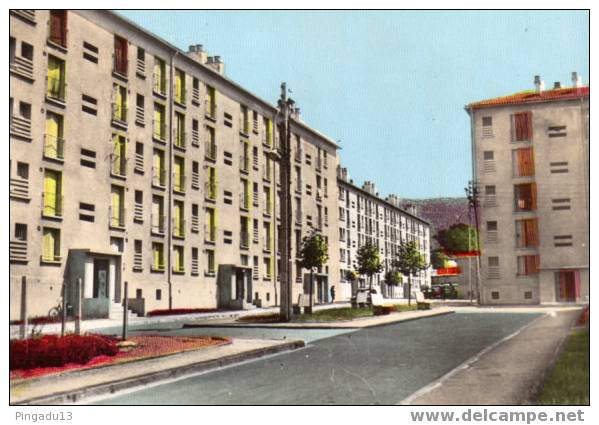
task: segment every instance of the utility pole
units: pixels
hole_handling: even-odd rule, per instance
[[[480,306],[482,302],[481,291],[480,259],[480,253],[481,255],[480,244],[478,210],[478,189],[473,181],[468,181],[468,187],[464,189],[467,195],[469,210],[469,218],[474,214],[476,234],[476,246],[478,253],[476,262],[477,264],[477,301]],[[469,238],[469,245],[470,243],[470,236]],[[469,221],[471,222],[471,217]]]
[[[279,237],[281,238],[281,261],[280,272],[281,276],[280,283],[280,312],[281,320],[286,321],[290,321],[292,314],[292,291],[291,272],[292,268],[291,253],[291,218],[292,213],[291,206],[291,158],[290,127],[289,122],[291,113],[294,111],[294,101],[287,97],[287,93],[286,82],[281,83],[281,96],[278,102],[278,114],[282,122],[278,125],[280,145],[278,151],[278,158],[280,171],[281,191],[280,213],[281,217],[281,229]]]

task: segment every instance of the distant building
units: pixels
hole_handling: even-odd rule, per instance
[[[392,269],[392,263],[397,254],[400,244],[415,240],[428,265],[430,262],[430,225],[427,221],[400,207],[400,199],[394,195],[390,195],[384,199],[380,198],[374,183],[366,181],[360,189],[349,178],[347,168],[339,168],[337,181],[339,194],[338,208],[339,252],[341,292],[345,298],[360,288],[368,288],[367,278],[361,277],[358,281],[352,282],[347,281],[347,271],[357,269],[357,252],[360,246],[369,243],[378,246],[385,270],[373,277],[373,287],[388,298],[408,298],[407,276],[404,280],[404,288],[388,287],[384,281],[385,272]],[[430,269],[421,272],[412,278],[412,291],[419,291],[422,286],[431,287]]]
[[[572,73],[572,87],[562,88],[559,83],[547,91],[539,77],[535,77],[535,90],[472,103],[465,107],[471,118],[473,172],[480,196],[480,217],[482,300],[486,304],[574,302],[587,301],[589,296],[589,88],[582,85],[580,77]]]

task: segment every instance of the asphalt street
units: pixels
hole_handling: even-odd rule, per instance
[[[342,330],[246,329],[169,329],[166,324],[152,330],[170,333],[202,334],[206,332],[232,336],[263,337],[296,339],[302,336],[312,341],[303,349],[203,374],[105,399],[97,404],[114,405],[277,405],[356,405],[395,404],[446,373],[483,349],[532,321],[539,314],[485,313],[457,313],[432,318],[358,330]]]

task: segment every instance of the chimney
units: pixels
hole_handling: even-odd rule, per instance
[[[544,83],[541,79],[540,76],[536,75],[534,78],[535,89],[537,93],[540,93],[544,91],[545,89]]]
[[[553,89],[561,89],[561,83],[559,82],[554,82],[554,86]]]
[[[577,72],[572,72],[571,76],[572,82],[573,87],[579,88],[582,87],[582,77],[577,74]]]
[[[294,108],[292,116],[297,121],[301,121],[301,115],[300,108],[296,108],[298,107]]]
[[[188,51],[187,53],[186,51],[187,56],[193,59],[201,64],[205,64],[207,60],[207,52],[203,50],[203,45],[201,44],[197,44],[193,45],[190,45]]]
[[[209,56],[208,55],[207,60],[205,63],[208,67],[222,75],[224,75],[225,64],[221,60],[220,56]]]

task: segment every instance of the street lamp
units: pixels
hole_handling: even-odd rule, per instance
[[[277,127],[279,131],[279,146],[270,151],[266,154],[269,159],[279,164],[281,189],[281,200],[280,204],[281,228],[279,238],[281,242],[281,260],[280,273],[281,277],[280,290],[281,297],[280,308],[280,316],[282,321],[290,321],[292,314],[292,289],[291,272],[292,268],[291,257],[291,218],[292,214],[291,203],[291,159],[290,136],[290,127],[289,122],[290,116],[295,110],[295,103],[291,98],[287,98],[286,82],[281,84],[281,96],[278,102],[278,110],[275,119]]]

